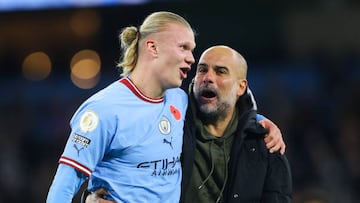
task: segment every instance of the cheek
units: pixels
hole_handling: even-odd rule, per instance
[[[220,87],[222,90],[223,94],[227,99],[231,100],[236,99],[239,95],[238,96],[239,91],[239,87],[235,85],[234,84],[233,82],[229,82],[229,83]]]
[[[201,82],[200,83],[201,79],[200,77],[197,73],[194,77],[193,84],[194,84],[194,88],[197,86],[199,86]]]
[[[240,86],[241,85],[237,82],[239,81],[230,80],[226,80],[221,83],[222,88],[226,91],[227,90],[231,96],[234,96],[238,97],[244,94],[246,87]]]
[[[199,87],[198,89],[199,86],[200,85],[195,82],[193,85],[192,89],[195,95],[196,94],[197,94],[199,90],[198,91]]]
[[[222,95],[223,96],[221,100],[226,103],[230,105],[231,106],[235,105],[238,97],[237,92],[237,87],[236,89],[233,85],[232,87],[227,87],[229,88],[225,90]]]
[[[173,58],[175,57],[170,56],[166,56],[166,59],[164,56],[163,60],[162,58],[163,62],[160,68],[159,69],[159,74],[173,74],[174,72],[177,68],[179,63]]]
[[[168,67],[166,68],[172,68],[172,69],[181,67],[182,65],[183,59],[177,54],[171,54],[169,53],[166,58],[166,64]]]

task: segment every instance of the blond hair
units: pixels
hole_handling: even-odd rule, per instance
[[[125,27],[122,31],[119,37],[120,39],[121,49],[122,53],[119,64],[117,66],[122,69],[122,75],[126,75],[132,72],[135,67],[137,63],[139,51],[138,52],[139,47],[138,45],[140,40],[153,33],[156,33],[164,30],[167,24],[173,23],[177,23],[185,26],[192,30],[190,24],[182,17],[174,13],[165,11],[158,11],[160,12],[155,12],[146,17],[139,29],[134,26]]]

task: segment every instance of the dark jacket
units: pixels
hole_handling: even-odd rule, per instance
[[[270,154],[263,139],[266,131],[256,120],[256,104],[252,97],[251,91],[247,91],[244,95],[240,97],[237,103],[237,107],[240,113],[237,129],[235,133],[234,139],[230,155],[228,178],[223,195],[225,203],[264,202],[291,202],[292,184],[291,173],[289,163],[286,157],[278,152]],[[192,171],[196,144],[195,127],[193,120],[193,114],[191,106],[189,106],[186,117],[184,132],[184,138],[182,160],[183,168],[182,191],[183,196],[189,183]],[[193,96],[191,93],[189,101],[193,100]],[[189,105],[194,105],[192,101]],[[180,202],[184,202],[182,197]]]

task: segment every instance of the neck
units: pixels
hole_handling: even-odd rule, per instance
[[[222,119],[220,119],[216,121],[205,124],[205,125],[208,129],[210,133],[216,137],[221,137],[223,136],[226,129],[230,123],[231,120],[233,116],[234,110],[230,112]]]
[[[135,68],[130,77],[132,81],[141,92],[141,93],[150,98],[159,98],[164,97],[165,91],[165,89],[161,87],[160,83],[156,80],[154,80],[154,77],[150,74],[146,74],[148,73],[144,72],[138,68]]]

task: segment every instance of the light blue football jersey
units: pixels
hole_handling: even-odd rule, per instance
[[[139,91],[129,78],[125,77],[111,84],[88,99],[78,109],[71,120],[71,133],[59,162],[73,167],[89,176],[88,190],[93,191],[100,187],[105,187],[116,202],[149,202],[156,203],[179,202],[181,178],[182,174],[180,159],[183,137],[183,128],[188,99],[186,94],[181,88],[174,88],[166,91],[164,98],[152,99],[145,96]]]

